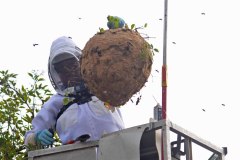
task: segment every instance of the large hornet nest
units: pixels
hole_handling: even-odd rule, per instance
[[[95,34],[86,44],[83,50],[83,53],[80,64],[81,64],[81,72],[82,76],[88,87],[91,92],[101,100],[108,103],[112,106],[117,107],[123,105],[136,93],[143,87],[149,76],[151,71],[152,63],[152,52],[151,47],[139,33],[135,30],[119,28],[115,29],[106,30],[102,32]]]

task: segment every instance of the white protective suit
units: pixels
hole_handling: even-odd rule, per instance
[[[99,140],[103,134],[112,132],[120,130],[124,128],[124,124],[119,109],[117,109],[113,112],[104,107],[104,103],[99,100],[95,97],[93,97],[93,100],[87,103],[81,105],[75,104],[71,105],[61,116],[58,120],[56,127],[56,131],[60,138],[63,144],[65,144],[72,140],[74,140],[78,137],[84,134],[90,134],[90,140]],[[27,132],[25,136],[25,143],[27,143],[27,140],[32,140],[31,135],[34,135],[37,131],[54,127],[56,122],[56,117],[60,109],[63,105],[63,96],[56,94],[51,97],[43,106],[32,122],[33,129]]]
[[[64,97],[59,90],[55,88],[58,93],[54,95],[44,104],[42,108],[37,114],[34,118],[32,122],[32,130],[26,132],[25,137],[25,144],[36,144],[35,139],[35,135],[38,131],[51,128],[55,129],[62,142],[62,144],[66,144],[74,140],[78,137],[87,134],[91,137],[87,141],[95,140],[99,140],[103,134],[109,133],[123,129],[124,129],[124,125],[120,111],[117,107],[114,112],[107,109],[104,105],[104,103],[94,96],[92,96],[92,100],[83,104],[79,104],[75,103],[70,106],[66,111],[65,110],[56,122],[56,118],[60,110],[63,106],[63,101]],[[61,37],[53,42],[51,49],[51,54],[56,52],[54,51],[59,51],[59,47],[61,52],[76,52],[73,48],[76,48],[76,46],[72,41],[72,40],[66,37]],[[61,45],[54,49],[54,44]],[[55,82],[56,85],[59,82]]]

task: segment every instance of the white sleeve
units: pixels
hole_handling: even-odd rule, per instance
[[[60,109],[63,105],[63,97],[59,95],[54,95],[46,102],[45,102],[41,109],[37,114],[32,121],[32,130],[28,131],[25,135],[25,139],[24,143],[27,144],[31,143],[32,144],[36,144],[32,141],[34,141],[36,132],[44,129],[48,129],[51,128],[55,130],[55,126],[56,120],[57,115]]]

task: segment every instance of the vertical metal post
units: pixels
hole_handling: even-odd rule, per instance
[[[171,160],[171,152],[170,137],[170,128],[167,121],[165,121],[165,123],[162,127],[162,155],[161,160]]]
[[[164,23],[163,40],[163,57],[162,74],[162,115],[163,113],[162,118],[165,119],[166,119],[167,105],[167,18],[168,4],[168,0],[164,0]]]
[[[167,18],[168,4],[168,0],[164,0],[164,19],[163,36],[163,57],[162,74],[162,117],[165,121],[166,120],[167,112]],[[166,136],[162,136],[162,149],[161,160],[168,160],[168,157],[166,157],[166,149],[168,148],[164,148],[164,141],[166,144],[167,140],[166,139],[165,140]],[[164,135],[164,133],[162,134]]]
[[[192,160],[192,142],[190,138],[186,137],[185,138],[184,146],[184,150],[186,153],[186,160]]]

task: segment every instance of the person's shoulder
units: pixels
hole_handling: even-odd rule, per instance
[[[53,94],[51,98],[63,98],[63,96],[57,93],[55,94]]]
[[[53,94],[55,95],[52,95],[46,103],[53,103],[62,104],[63,102],[64,97],[62,95],[58,94]]]
[[[63,99],[64,97],[60,95],[56,94],[53,95],[43,104],[42,109],[53,110],[51,109],[57,108],[61,108],[63,105]]]

